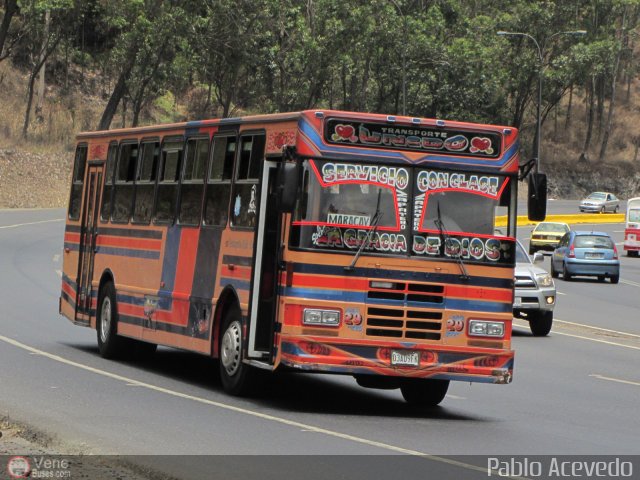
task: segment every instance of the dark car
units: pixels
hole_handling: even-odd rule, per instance
[[[604,232],[582,231],[571,231],[562,237],[558,246],[554,251],[551,260],[551,276],[557,278],[561,272],[565,281],[571,280],[573,276],[596,276],[600,282],[608,278],[614,284],[619,282],[620,268],[620,262],[615,244],[609,235]]]

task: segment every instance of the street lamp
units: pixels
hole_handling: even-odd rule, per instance
[[[406,54],[404,45],[401,50],[402,64],[402,114],[406,116]],[[403,20],[403,36],[406,42],[407,36],[407,24],[406,17],[403,12],[399,4],[396,0],[389,0],[397,9],[401,16]]]
[[[543,50],[537,40],[531,35],[527,33],[519,32],[498,31],[496,35],[503,36],[518,36],[525,37],[533,41],[537,49],[539,63],[538,68],[538,82],[536,124],[535,140],[534,145],[533,158],[535,159],[534,172],[537,173],[539,169],[539,165],[540,161],[539,156],[540,148],[541,126],[541,113],[542,91],[542,74],[544,58],[543,57]],[[577,30],[573,31],[567,31],[557,32],[548,37],[547,41],[559,35],[574,35],[578,36],[586,35],[586,30]]]

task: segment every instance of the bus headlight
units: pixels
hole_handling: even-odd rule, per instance
[[[543,274],[536,274],[536,280],[539,286],[544,287],[549,287],[553,285],[553,281],[551,276],[549,274],[545,273]]]
[[[504,322],[497,322],[477,320],[469,320],[469,335],[474,336],[502,337],[504,336]]]
[[[305,309],[303,313],[303,323],[309,325],[317,325],[338,326],[340,323],[340,311],[333,310],[311,309]]]

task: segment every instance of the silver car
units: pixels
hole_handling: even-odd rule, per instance
[[[521,243],[517,241],[516,248],[515,289],[513,311],[514,316],[528,321],[533,336],[546,336],[551,330],[553,319],[553,311],[556,301],[556,290],[552,277],[548,272],[536,265],[545,261],[542,253],[538,252],[534,254],[532,262]]]
[[[601,213],[610,212],[617,213],[620,207],[620,201],[614,194],[607,192],[596,192],[592,193],[580,202],[579,207],[580,212],[590,212],[595,213],[599,212]]]

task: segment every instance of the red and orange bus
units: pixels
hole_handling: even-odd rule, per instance
[[[254,386],[258,370],[286,369],[353,375],[362,387],[400,388],[407,402],[436,405],[445,397],[450,380],[506,384],[512,380],[513,358],[511,335],[519,146],[516,128],[417,118],[321,110],[212,120],[79,134],[64,239],[64,263],[60,312],[76,324],[96,329],[100,354],[110,358],[131,351],[152,352],[158,344],[189,350],[219,359],[223,387],[232,394],[246,394]],[[506,217],[508,226],[496,234],[496,217]]]

